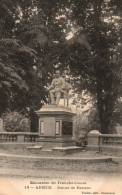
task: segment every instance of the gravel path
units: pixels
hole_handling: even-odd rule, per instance
[[[64,156],[63,155],[64,161],[60,161],[61,156],[56,163],[52,156],[49,162],[44,159],[36,160],[31,159],[31,155],[30,158],[23,158],[25,159],[17,158],[0,158],[0,195],[53,195],[66,195],[71,194],[71,195],[94,194],[105,194],[106,191],[110,195],[112,193],[116,195],[122,195],[122,158],[116,158],[112,154],[110,155],[114,160],[111,162],[98,162],[100,163],[82,162],[82,163],[78,161],[74,163],[69,163],[65,158],[72,158],[76,159],[81,158],[86,158],[90,157],[91,158],[103,157],[106,156],[96,152],[84,152],[72,155]],[[74,183],[72,185],[68,184],[59,184],[63,182],[69,182],[69,181]],[[46,188],[47,189],[42,189],[42,186]],[[47,183],[45,184],[39,184],[37,183]],[[2,153],[3,156],[6,153]],[[71,185],[73,188],[75,189],[71,189]],[[47,188],[51,188],[50,190]],[[33,184],[30,183],[33,182]],[[53,182],[53,184],[50,183]]]

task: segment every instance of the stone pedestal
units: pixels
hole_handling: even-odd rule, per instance
[[[24,135],[20,134],[18,134],[17,137],[17,142],[24,143]]]
[[[3,120],[4,119],[0,118],[0,132],[3,132],[4,131],[3,124]]]
[[[89,132],[87,136],[88,138],[88,144],[86,148],[86,150],[95,151],[99,151],[99,142],[100,132],[96,130],[92,130],[94,131]]]
[[[74,118],[76,114],[71,111],[71,108],[63,106],[57,105],[59,106],[51,105],[45,105],[47,106],[43,106],[39,111],[36,111],[36,113],[39,117],[39,137],[40,135],[39,142],[43,149],[50,149],[50,150],[56,147],[68,147],[73,146],[75,145],[74,134]]]

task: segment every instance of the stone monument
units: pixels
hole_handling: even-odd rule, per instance
[[[74,118],[76,114],[77,113],[72,112],[71,108],[67,105],[69,104],[63,106],[59,105],[60,98],[67,98],[69,89],[69,85],[66,79],[60,76],[60,72],[59,69],[56,73],[55,78],[53,79],[49,89],[50,98],[51,100],[49,105],[44,105],[40,110],[36,111],[36,113],[39,117],[39,136],[40,136],[39,140],[41,147],[42,145],[42,150],[45,149],[49,149],[53,151],[64,151],[68,149],[76,149],[75,145],[74,134]]]

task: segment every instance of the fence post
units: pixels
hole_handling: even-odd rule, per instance
[[[88,144],[86,148],[86,150],[95,151],[99,151],[99,140],[101,133],[100,132],[96,130],[91,130],[93,131],[89,132],[87,136],[88,140]]]
[[[18,134],[17,135],[17,142],[18,142],[21,143],[19,142],[23,143],[24,141],[24,135]]]

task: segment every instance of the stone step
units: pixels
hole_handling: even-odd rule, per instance
[[[58,156],[63,155],[63,156],[65,155],[69,155],[74,153],[81,152],[84,150],[82,149],[84,148],[75,146],[63,147],[55,147],[51,149],[47,149],[42,147],[43,146],[34,145],[36,146],[28,147],[27,148],[27,153],[29,154],[33,153],[31,154],[37,154],[46,156],[44,155],[58,155],[56,156],[60,155]]]
[[[27,149],[32,150],[40,150],[41,149],[42,151],[42,146],[35,145],[35,146],[26,147]]]
[[[59,155],[59,154],[62,155],[60,154],[65,155],[69,155],[75,153],[82,152],[83,151],[83,147],[74,146],[70,146],[68,147],[56,147],[52,149],[53,153]]]

